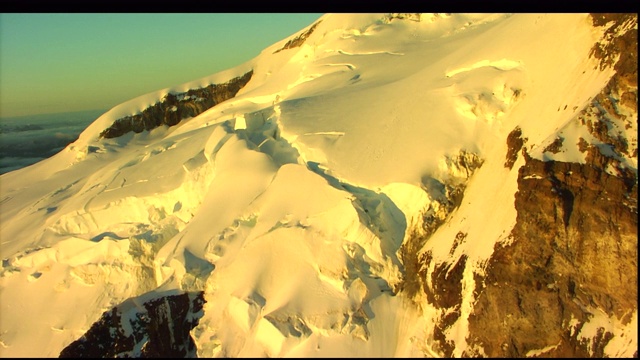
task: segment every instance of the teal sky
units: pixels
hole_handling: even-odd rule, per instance
[[[4,117],[110,108],[137,96],[207,76],[238,65],[255,57],[266,47],[291,35],[317,20],[322,14],[264,13],[238,14],[160,14],[129,14],[125,13],[77,14],[54,13],[37,14],[2,13],[0,17],[0,117]]]

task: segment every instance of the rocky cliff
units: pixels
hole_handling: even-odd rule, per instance
[[[508,149],[503,166],[511,170],[519,156],[524,156],[524,165],[516,169],[518,189],[514,197],[517,219],[507,242],[497,242],[493,254],[481,272],[473,272],[475,286],[468,321],[467,350],[461,356],[516,357],[601,357],[614,336],[612,323],[628,327],[637,308],[637,262],[638,256],[637,169],[632,159],[637,159],[637,135],[632,134],[637,127],[637,14],[593,14],[592,19],[595,27],[607,25],[602,40],[593,47],[592,55],[600,61],[600,70],[613,66],[616,72],[607,85],[572,121],[574,125],[584,127],[591,141],[581,137],[577,144],[567,144],[559,134],[542,152],[552,155],[570,147],[576,147],[584,156],[584,163],[563,162],[549,158],[539,159],[530,157],[526,134],[517,126],[506,138]],[[411,271],[417,276],[405,289],[412,298],[420,298],[441,311],[433,330],[434,347],[443,356],[453,356],[456,344],[447,336],[455,322],[460,320],[464,301],[463,274],[469,266],[465,255],[435,264],[429,251],[421,256],[406,257],[407,277]],[[421,247],[435,230],[415,233],[403,247],[414,252]],[[451,248],[451,255],[466,235],[460,231]],[[442,222],[425,216],[424,224],[439,226]]]
[[[189,331],[196,326],[201,316],[204,300],[202,292],[161,296],[146,300],[130,299],[108,311],[79,339],[64,348],[60,355],[61,358],[78,358],[133,357],[149,358],[166,357],[195,357],[196,351],[194,342]]]
[[[518,213],[517,222],[511,233],[513,241],[509,245],[497,247],[487,269],[487,276],[477,283],[477,301],[469,320],[470,331],[476,343],[481,345],[486,355],[493,357],[525,357],[533,350],[550,347],[544,356],[561,357],[602,357],[604,348],[613,335],[604,328],[597,328],[597,338],[590,339],[579,336],[583,327],[602,310],[608,317],[615,316],[625,325],[629,323],[633,311],[637,307],[637,182],[634,177],[620,177],[609,174],[593,158],[586,164],[539,160],[528,158],[526,164],[519,169],[518,191],[515,196],[515,205]],[[594,146],[589,151],[601,160],[603,156]]]
[[[162,100],[147,108],[138,114],[126,116],[117,120],[99,135],[103,138],[113,138],[121,136],[131,131],[139,133],[145,130],[151,130],[163,125],[174,126],[184,119],[193,117],[218,104],[234,97],[249,81],[253,74],[252,70],[242,76],[234,78],[223,84],[212,84],[203,88],[191,89],[186,92],[175,94],[169,93]]]
[[[284,50],[300,47],[306,40],[315,30],[317,26],[322,22],[320,20],[312,25],[310,28],[299,35],[287,41],[283,47],[275,51],[274,50],[274,54]]]

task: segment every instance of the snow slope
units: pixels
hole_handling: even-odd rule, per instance
[[[443,183],[467,180],[467,174],[448,159],[464,150],[478,155],[485,163],[468,181],[464,202],[422,250],[444,260],[458,231],[470,233],[455,255],[466,254],[478,268],[491,256],[495,242],[504,241],[516,221],[513,201],[520,158],[512,171],[504,167],[505,137],[516,126],[521,126],[532,148],[566,125],[612,76],[612,70],[596,71],[588,53],[599,34],[585,14],[424,14],[416,21],[377,14],[327,14],[300,47],[280,51],[287,38],[267,48],[253,60],[213,76],[136,98],[107,111],[83,132],[78,140],[50,159],[0,177],[0,231],[2,266],[0,281],[0,356],[57,356],[63,348],[83,334],[107,310],[130,297],[176,289],[205,291],[204,315],[192,333],[200,356],[439,356],[429,345],[432,309],[415,307],[404,295],[393,291],[405,272],[397,250],[437,195],[430,178]],[[167,94],[226,81],[252,69],[255,75],[237,96],[173,127],[163,127],[110,140],[97,136],[118,118],[143,110]],[[449,335],[461,345],[453,355],[460,355],[468,335],[462,320]],[[471,272],[464,282],[472,298],[473,280]]]

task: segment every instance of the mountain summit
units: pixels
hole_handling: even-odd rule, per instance
[[[1,175],[0,356],[5,357],[287,357],[628,357],[637,355],[637,14],[327,14],[303,30],[265,49],[253,60],[209,77],[135,98],[104,113],[61,153],[28,167]]]

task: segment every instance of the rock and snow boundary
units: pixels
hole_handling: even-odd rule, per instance
[[[206,356],[330,357],[383,356],[632,356],[637,350],[637,303],[624,302],[614,294],[637,295],[637,282],[607,279],[622,270],[633,280],[630,251],[638,246],[631,215],[637,214],[637,112],[625,99],[637,95],[637,86],[613,66],[598,66],[609,42],[637,30],[637,17],[602,19],[585,14],[329,14],[300,32],[269,47],[251,61],[210,77],[142,96],[109,110],[86,129],[77,141],[50,159],[1,176],[0,354],[4,357],[72,355],[106,333],[133,345],[116,353],[139,356],[166,352],[149,333],[158,328],[180,348],[171,354]],[[119,119],[132,118],[172,97],[184,116],[145,120],[143,128],[101,137]],[[250,79],[208,108],[184,94],[201,93],[215,84],[230,84],[250,73]],[[569,249],[602,248],[616,247],[602,278],[594,272],[593,252]],[[186,323],[195,348],[175,334],[185,333]],[[603,216],[591,222],[587,215],[594,209]],[[614,213],[620,228],[606,228],[611,220]],[[558,316],[556,324],[543,314],[547,310]],[[588,161],[603,171],[578,166]],[[586,232],[604,228],[598,239]],[[604,51],[590,57],[597,42]],[[177,333],[166,322],[181,323]],[[604,189],[609,200],[597,199]],[[153,312],[157,320],[143,320]]]

